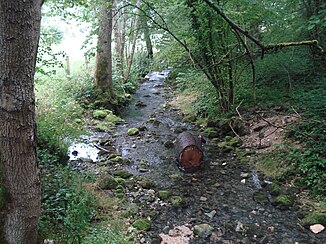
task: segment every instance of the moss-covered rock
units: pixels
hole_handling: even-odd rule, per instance
[[[139,134],[139,129],[137,128],[130,128],[129,130],[128,128],[127,134],[130,136],[134,136]]]
[[[190,115],[186,115],[182,120],[183,122],[188,123],[195,122],[196,120],[196,116],[191,114]]]
[[[116,156],[112,158],[110,158],[111,163],[112,162],[122,162],[123,160],[124,159],[120,156]]]
[[[292,196],[288,195],[287,195],[281,194],[283,195],[280,195],[276,197],[274,203],[273,201],[273,205],[275,205],[281,208],[286,209],[287,209],[293,206],[294,202],[294,200]]]
[[[111,114],[112,112],[113,111],[102,109],[104,110],[94,110],[92,116],[93,114],[93,118],[98,119],[105,119],[107,115]]]
[[[118,176],[124,179],[127,179],[131,177],[132,176],[134,175],[128,171],[124,170],[115,170],[117,171],[113,171],[112,173],[114,176]]]
[[[167,200],[169,197],[170,196],[170,192],[165,190],[160,190],[158,193],[160,199],[165,200]]]
[[[266,187],[266,188],[270,193],[273,196],[279,196],[281,193],[281,187],[277,184],[275,183],[271,183],[273,184],[268,184]]]
[[[321,212],[315,211],[308,214],[301,220],[301,224],[306,227],[309,227],[310,225],[319,224],[326,225],[326,214],[325,212]]]
[[[143,231],[146,231],[150,229],[151,227],[151,222],[149,220],[145,219],[138,219],[137,221],[136,219],[132,225],[135,229]]]
[[[212,233],[214,229],[213,227],[208,224],[202,224],[198,225],[195,225],[193,229],[194,234],[199,237],[204,238],[205,238],[209,237]]]
[[[114,124],[110,122],[102,121],[97,123],[96,124],[94,129],[97,131],[102,132],[104,132],[110,131],[114,128]]]
[[[269,202],[268,197],[266,193],[262,191],[258,191],[253,194],[253,199],[258,203],[263,204],[263,205],[268,203]]]
[[[83,120],[78,118],[77,118],[73,121],[77,124],[82,124],[83,122]]]
[[[162,123],[160,121],[154,118],[150,118],[148,121],[148,122],[153,124],[154,126],[158,126]]]
[[[105,121],[115,124],[123,123],[124,121],[123,119],[117,116],[112,113],[108,114],[105,118]]]
[[[215,128],[213,127],[209,127],[205,129],[204,132],[207,136],[209,138],[214,138],[218,137],[218,134]]]
[[[97,182],[97,184],[99,188],[104,190],[109,189],[115,189],[118,185],[119,184],[115,178],[110,176],[106,176],[102,178],[100,178]]]
[[[141,178],[138,182],[139,185],[144,188],[147,189],[153,188],[155,185],[153,181],[147,178]]]
[[[178,196],[172,196],[171,199],[172,206],[177,207],[178,207],[184,204],[184,201],[182,197]]]

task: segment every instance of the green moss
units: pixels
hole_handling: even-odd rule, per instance
[[[129,131],[127,132],[129,136],[134,136],[139,134],[139,129],[135,128],[131,128],[127,130]]]
[[[124,179],[127,179],[131,177],[132,176],[134,175],[128,171],[124,170],[118,170],[113,172],[112,172],[114,176],[118,176]]]
[[[155,186],[154,182],[151,180],[147,178],[142,178],[142,179],[138,181],[138,184],[142,186],[143,188],[148,189],[149,189]]]
[[[302,225],[306,227],[311,225],[318,224],[326,225],[326,213],[314,211],[315,212],[310,213],[303,218],[302,221]]]
[[[110,122],[102,121],[103,122],[98,122],[95,126],[95,130],[100,132],[104,132],[112,130],[114,128],[114,124]]]
[[[93,113],[93,118],[98,119],[104,119],[110,114],[112,114],[112,111],[108,110],[94,110]]]
[[[177,207],[181,206],[184,202],[182,197],[178,196],[172,196],[171,198],[171,202],[173,206]]]
[[[164,200],[169,199],[167,198],[171,195],[170,194],[168,191],[162,190],[158,192],[158,194],[160,198],[160,199]]]
[[[194,115],[188,115],[186,116],[181,120],[186,123],[195,122],[196,120],[196,116]]]
[[[209,127],[205,129],[204,132],[207,136],[209,138],[214,138],[218,137],[218,134],[215,128],[213,127]]]
[[[292,197],[288,195],[281,195],[277,196],[275,200],[275,204],[283,208],[288,208],[293,206],[294,201]]]
[[[111,158],[110,161],[113,162],[122,162],[123,160],[124,159],[120,156],[118,156]]]
[[[117,116],[112,113],[111,113],[109,114],[105,117],[105,119],[106,121],[111,123],[116,124],[124,122],[125,121],[121,118]]]
[[[258,191],[254,193],[253,197],[255,201],[261,204],[267,204],[269,201],[267,196],[264,192],[260,191]]]
[[[135,221],[132,225],[135,229],[145,231],[149,230],[151,227],[151,222],[149,220],[145,219],[139,219]]]
[[[280,195],[281,191],[281,187],[277,184],[275,183],[271,183],[273,184],[268,184],[266,187],[266,188],[270,193],[272,196],[276,196]]]
[[[98,180],[98,187],[101,189],[113,189],[117,187],[119,183],[117,181],[114,177],[107,176]]]

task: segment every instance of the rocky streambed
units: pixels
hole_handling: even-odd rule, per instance
[[[99,175],[98,186],[121,200],[118,209],[126,217],[130,219],[130,225],[137,231],[137,243],[282,243],[326,243],[325,230],[316,235],[306,226],[311,224],[304,220],[301,209],[297,207],[294,195],[263,178],[250,164],[250,153],[236,151],[231,148],[236,147],[237,142],[233,137],[208,139],[204,147],[204,161],[201,169],[194,173],[181,173],[176,164],[176,154],[173,145],[178,134],[186,130],[196,135],[203,132],[192,123],[186,121],[181,112],[171,106],[170,101],[173,97],[172,89],[164,83],[169,71],[159,72],[148,75],[148,80],[141,84],[129,106],[120,111],[120,115],[124,120],[109,132],[94,133],[91,137],[85,138],[88,144],[96,145],[90,148],[97,150],[90,156],[77,157],[87,150],[85,146],[80,149],[76,147],[71,149],[71,165],[79,170],[90,170]],[[226,142],[229,142],[227,150],[222,150]],[[245,162],[239,158],[239,154],[246,158]],[[94,160],[94,153],[98,156]]]

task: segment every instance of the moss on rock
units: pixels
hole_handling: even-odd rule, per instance
[[[326,225],[326,213],[322,212],[315,211],[306,215],[302,220],[302,225],[306,227],[309,227],[310,225],[319,224]]]
[[[218,137],[218,134],[215,128],[213,127],[207,127],[204,131],[204,132],[207,136],[209,138],[214,138]]]
[[[130,136],[134,136],[139,134],[139,129],[137,128],[130,128],[129,130],[128,128],[127,134]]]
[[[136,219],[132,225],[135,229],[143,231],[146,231],[150,229],[151,227],[151,222],[149,220],[145,219],[137,219],[137,221]]]
[[[281,208],[288,208],[292,207],[294,203],[294,199],[290,195],[286,195],[282,194],[284,195],[280,195],[275,198],[275,202],[272,204],[279,206]]]
[[[131,177],[132,176],[134,175],[128,171],[124,170],[117,170],[111,173],[115,176],[118,176],[124,179],[127,179]]]
[[[183,206],[184,201],[182,197],[178,196],[172,196],[171,199],[172,206],[177,207],[181,206],[182,204]]]
[[[170,192],[165,190],[162,190],[158,192],[158,194],[160,198],[160,199],[165,200],[167,200],[169,198],[170,194]]]

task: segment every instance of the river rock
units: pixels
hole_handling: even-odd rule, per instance
[[[198,224],[200,225],[195,225],[193,229],[194,234],[198,236],[198,237],[205,238],[209,237],[212,233],[214,229],[213,227],[208,224]]]
[[[139,134],[139,129],[135,128],[130,128],[129,130],[128,128],[127,134],[130,136],[134,136]]]
[[[323,231],[325,228],[323,225],[319,224],[315,224],[315,225],[310,226],[310,230],[315,234],[317,234]]]

